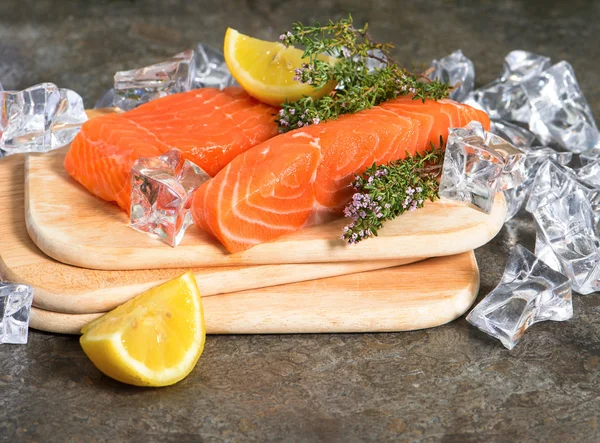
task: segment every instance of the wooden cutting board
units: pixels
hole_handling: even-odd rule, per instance
[[[161,270],[103,271],[78,268],[55,261],[41,252],[30,239],[25,228],[23,183],[24,179],[24,156],[16,155],[0,160],[0,268],[0,278],[30,285],[35,288],[34,305],[50,311],[74,314],[96,313],[109,310],[151,287],[181,274],[187,270],[178,268]],[[203,296],[321,278],[400,265],[406,260],[384,261],[320,264],[244,266],[238,267],[198,268],[193,269]]]
[[[476,298],[479,287],[479,274],[473,251],[457,255],[434,258],[404,266],[374,271],[233,293],[203,297],[207,333],[214,334],[315,333],[371,332],[403,331],[434,327],[456,319],[468,310]],[[45,331],[77,334],[83,325],[103,314],[69,315],[33,308],[30,326]]]
[[[65,172],[63,162],[66,148],[49,153],[30,155],[26,163],[25,193],[26,197],[26,221],[28,232],[35,243],[43,252],[61,262],[87,268],[110,270],[172,268],[203,266],[230,266],[266,264],[386,260],[414,261],[414,257],[430,257],[450,255],[472,250],[488,242],[503,226],[507,207],[501,192],[497,195],[491,214],[486,214],[462,202],[442,200],[426,204],[424,208],[405,214],[386,224],[377,237],[349,246],[339,239],[346,220],[340,219],[327,224],[307,228],[273,242],[258,245],[244,252],[230,254],[214,239],[192,226],[179,246],[173,248],[146,234],[135,231],[129,227],[127,215],[112,204],[102,201],[89,193]]]

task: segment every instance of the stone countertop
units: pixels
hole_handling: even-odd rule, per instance
[[[370,334],[247,336],[209,336],[201,361],[189,377],[171,388],[145,389],[122,385],[100,374],[81,351],[77,338],[31,331],[28,346],[0,345],[0,441],[238,441],[253,440],[300,441],[383,441],[388,440],[461,442],[476,441],[598,441],[600,437],[600,296],[574,296],[574,319],[563,323],[547,322],[533,326],[513,351],[508,351],[461,319],[434,329],[402,333]],[[479,86],[499,74],[504,55],[514,49],[523,49],[570,61],[596,116],[600,115],[600,46],[597,42],[600,2],[579,0],[565,1],[403,1],[323,0],[318,3],[286,1],[143,1],[5,0],[0,3],[0,80],[6,88],[22,88],[47,80],[80,92],[89,108],[111,83],[114,71],[149,65],[202,41],[219,47],[227,25],[260,38],[274,39],[294,21],[337,19],[351,12],[358,23],[368,21],[377,39],[395,42],[398,59],[408,65],[426,63],[460,48],[474,61]],[[495,239],[476,251],[481,273],[481,298],[499,282],[509,250],[518,242],[533,250],[535,238],[532,218],[523,213],[504,227]]]

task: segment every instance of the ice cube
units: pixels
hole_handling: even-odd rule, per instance
[[[522,50],[513,50],[504,58],[504,68],[501,77],[502,81],[509,84],[518,84],[538,75],[551,66],[551,58]]]
[[[508,141],[518,148],[528,147],[532,145],[536,137],[532,132],[525,128],[509,122],[500,120],[492,120],[490,132],[491,132],[499,136]]]
[[[569,279],[561,273],[554,270],[524,247],[517,244],[510,253],[504,273],[500,282],[467,316],[466,320],[484,332],[500,340],[505,347],[510,350],[518,343],[527,328],[536,323],[549,320],[556,321],[569,320],[573,316],[571,285]]]
[[[579,180],[587,184],[596,188],[600,188],[600,162],[591,162],[580,168],[575,170],[577,176]]]
[[[33,298],[34,291],[31,287],[21,284],[0,281],[0,343],[21,344],[27,343],[28,335],[29,316]]]
[[[580,88],[571,65],[565,61],[561,61],[539,75],[524,82],[521,86],[531,106],[531,115],[529,121],[530,128],[545,145],[553,141],[572,152],[579,153],[594,147],[600,138],[598,130],[590,108]]]
[[[157,157],[141,158],[137,160],[132,169],[131,178],[131,197],[130,226],[139,231],[152,234],[171,246],[175,247],[180,243],[188,227],[193,223],[190,208],[192,192],[211,177],[191,161],[184,159],[181,151],[175,149]]]
[[[581,189],[583,191],[591,205],[596,217],[600,217],[600,187],[590,185],[580,180],[572,169],[561,165],[551,159],[547,159],[539,168],[536,174],[532,185],[530,195],[526,207],[527,211],[533,213],[539,208],[572,193],[577,189]]]
[[[114,102],[115,92],[114,88],[110,88],[102,94],[102,95],[98,100],[94,106],[95,109],[106,108],[110,108],[114,106]]]
[[[166,61],[138,69],[117,72],[114,77],[114,87],[115,91],[114,104],[123,110],[129,110],[154,99],[171,94],[188,91],[192,88],[195,77],[195,59],[193,50],[188,50],[175,55]]]
[[[567,165],[571,160],[574,153],[568,152],[559,152],[547,147],[537,146],[535,147],[522,147],[521,149],[525,154],[525,173],[526,179],[522,184],[515,188],[504,191],[504,196],[507,203],[507,215],[506,220],[509,220],[516,215],[529,195],[535,176],[540,167],[547,159],[551,159],[560,165]]]
[[[550,260],[549,265],[556,265],[557,261],[560,265],[558,270],[570,278],[574,290],[582,294],[586,294],[600,290],[600,240],[592,208],[584,192],[580,188],[544,206],[539,207],[533,214],[536,225],[536,232],[540,247],[535,249],[543,250],[545,245],[550,247],[557,260]]]
[[[235,80],[231,74],[225,62],[224,56],[222,52],[204,44],[200,43],[196,46],[195,69],[195,74],[192,87],[197,88],[211,87],[221,89],[235,84]]]
[[[452,200],[467,201],[487,213],[491,211],[496,191],[509,189],[521,184],[524,179],[524,165],[525,155],[505,140],[484,130],[480,123],[473,121],[463,128],[451,129],[447,142],[445,159],[439,189],[440,196]]]
[[[520,50],[509,52],[504,61],[504,69],[502,75],[488,84],[470,93],[463,102],[485,111],[494,119],[505,120],[523,123],[528,123],[531,116],[531,110],[525,94],[519,84],[539,74],[550,66],[550,58]]]
[[[442,82],[448,83],[453,86],[458,85],[450,94],[450,98],[457,101],[462,101],[473,89],[474,85],[475,73],[474,66],[471,60],[464,55],[460,49],[438,60],[433,60],[432,64],[433,72],[428,76],[432,79],[436,79]]]
[[[381,69],[387,66],[387,63],[383,60],[387,60],[386,56],[384,52],[378,49],[370,50],[367,53],[371,56],[366,58],[366,66],[369,71],[373,71],[377,69]],[[359,56],[354,58],[359,59]]]
[[[51,83],[42,83],[21,91],[6,91],[0,92],[0,147],[7,155],[26,152],[44,152],[64,146],[71,142],[80,129],[80,125],[87,120],[82,98],[76,92],[66,89],[62,89]]]
[[[600,161],[600,141],[594,148],[584,151],[579,155],[579,159],[582,166],[584,166],[590,163]]]

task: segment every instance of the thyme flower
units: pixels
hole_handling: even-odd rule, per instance
[[[372,236],[377,236],[378,230],[382,228],[385,221],[393,219],[407,211],[412,211],[422,207],[426,200],[433,201],[439,197],[439,190],[438,179],[443,163],[444,151],[441,147],[422,154],[418,154],[383,165],[374,164],[361,175],[356,177],[352,185],[356,192],[344,210],[344,215],[352,221],[344,228],[341,238],[350,244],[354,244]]]

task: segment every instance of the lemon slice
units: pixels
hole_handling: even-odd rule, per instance
[[[228,28],[225,36],[224,47],[224,57],[230,71],[239,84],[252,96],[265,103],[278,106],[287,100],[293,102],[305,96],[310,96],[316,98],[329,94],[335,85],[333,82],[319,89],[293,79],[295,75],[294,69],[300,68],[303,62],[308,62],[308,58],[302,59],[303,50],[292,47],[285,47],[282,43],[265,41],[246,36],[233,29]],[[321,54],[318,58],[333,63],[335,59]]]
[[[206,333],[201,299],[194,275],[190,272],[151,289],[83,327],[80,343],[84,351],[98,369],[108,376],[125,383],[140,386],[165,386],[173,384],[185,378],[193,369],[203,351]]]

